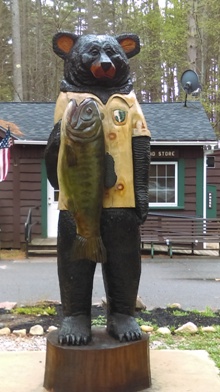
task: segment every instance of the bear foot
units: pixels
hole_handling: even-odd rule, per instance
[[[76,315],[78,316],[74,316],[66,317],[63,319],[61,327],[58,334],[58,340],[61,345],[67,344],[68,345],[87,345],[91,339],[91,320],[90,316],[86,315]]]
[[[142,335],[141,330],[136,321],[134,317],[127,315],[119,313],[114,313],[109,316],[107,324],[107,330],[109,334],[113,337],[117,339],[121,342],[126,341],[133,341],[140,340]]]

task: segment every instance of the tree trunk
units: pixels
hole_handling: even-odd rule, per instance
[[[12,31],[13,53],[13,75],[14,97],[14,101],[22,101],[23,99],[22,73],[21,62],[21,51],[20,28],[19,8],[19,4],[18,0],[11,0],[12,25]]]
[[[188,17],[188,30],[187,51],[187,55],[190,66],[192,70],[196,71],[197,49],[197,34],[196,17],[197,1],[193,0],[189,0],[189,8],[190,6]]]

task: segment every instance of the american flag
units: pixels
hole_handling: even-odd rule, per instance
[[[10,161],[10,147],[12,144],[12,140],[10,132],[10,130],[9,128],[6,132],[5,137],[0,142],[0,182],[4,181],[8,173]]]

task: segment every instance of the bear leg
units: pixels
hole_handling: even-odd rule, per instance
[[[60,213],[58,229],[58,242],[57,246],[58,252],[58,273],[62,306],[64,317],[58,334],[59,344],[78,345],[87,344],[91,339],[91,307],[93,283],[94,274],[96,265],[94,262],[87,260],[83,260],[73,261],[72,254],[72,247],[76,232],[75,224],[70,213],[67,211],[61,211]]]
[[[134,210],[130,209],[123,210],[119,209],[115,210],[103,211],[102,228],[102,233],[103,241],[107,251],[107,262],[102,266],[103,270],[104,283],[107,297],[107,330],[110,335],[121,341],[129,341],[141,339],[141,331],[134,317],[136,301],[138,291],[141,269],[140,242],[139,228],[137,222],[137,218]]]

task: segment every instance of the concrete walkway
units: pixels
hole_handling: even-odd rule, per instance
[[[218,371],[213,362],[208,356],[207,351],[151,350],[150,354],[152,386],[142,392],[207,392],[220,392],[220,379]],[[45,352],[2,352],[0,355],[0,381],[1,391],[8,392],[45,392],[43,385],[45,362]],[[85,392],[95,392],[93,391],[82,391]],[[66,392],[73,392],[71,391],[63,391]]]

